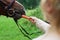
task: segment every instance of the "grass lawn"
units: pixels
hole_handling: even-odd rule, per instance
[[[19,30],[16,24],[12,18],[8,18],[4,16],[0,16],[0,40],[30,40],[22,34]],[[31,34],[31,33],[35,33],[35,34],[31,35],[29,35],[32,39],[38,36],[39,35],[40,35],[44,32],[42,32],[33,24],[27,20],[25,19],[22,19],[18,20],[18,23],[22,25],[25,30]],[[26,12],[28,16],[35,16],[42,19],[43,18],[40,10],[38,9],[34,9],[32,10],[27,10]],[[36,33],[37,32],[41,32],[40,33]]]

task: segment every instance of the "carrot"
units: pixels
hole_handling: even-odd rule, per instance
[[[22,19],[23,18],[27,19],[33,23],[34,23],[34,20],[32,18],[25,15],[22,15]]]

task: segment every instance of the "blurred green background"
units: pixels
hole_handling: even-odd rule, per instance
[[[16,24],[13,19],[8,17],[8,18],[4,16],[0,16],[0,40],[30,40],[22,34],[19,30]],[[39,3],[40,5],[40,0],[16,0],[19,2],[24,5],[26,11],[26,15],[29,16],[34,16],[43,20],[43,16],[41,12],[40,6]],[[25,19],[21,18],[23,19],[19,19],[18,22],[22,27],[23,25],[23,27],[27,32],[31,34],[31,33],[35,33],[33,35],[29,35],[29,37],[33,38],[31,39],[38,37],[38,36],[43,34],[43,32],[39,29],[37,28],[35,24],[33,24],[29,21]],[[25,33],[25,32],[24,31],[24,33]],[[38,32],[40,33],[37,33]]]

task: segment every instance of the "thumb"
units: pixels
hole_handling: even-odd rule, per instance
[[[38,18],[33,16],[29,17],[35,22],[39,19]]]

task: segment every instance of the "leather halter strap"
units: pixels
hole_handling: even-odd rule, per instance
[[[16,0],[12,0],[10,4],[8,5],[4,3],[3,4],[2,0],[0,0],[0,5],[1,3],[0,7],[2,8],[3,6],[3,9],[10,9],[13,5],[15,1]],[[7,7],[5,6],[7,5]]]
[[[10,9],[13,5],[15,1],[16,0],[12,0],[10,4],[8,5],[7,9]]]

